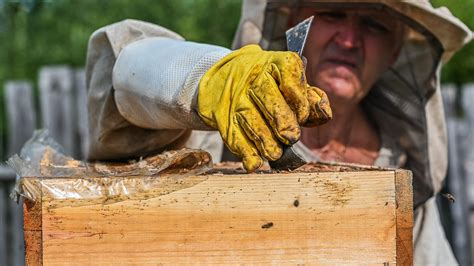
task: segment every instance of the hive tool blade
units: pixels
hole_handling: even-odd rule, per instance
[[[311,16],[288,30],[286,32],[287,47],[289,51],[295,52],[301,57],[305,67],[306,67],[306,59],[302,55],[304,47],[314,16]],[[286,146],[286,144],[283,148],[283,153],[281,157],[277,160],[268,162],[273,170],[293,170],[307,163],[295,150],[292,146]]]

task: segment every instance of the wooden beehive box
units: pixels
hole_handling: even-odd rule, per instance
[[[191,263],[230,263],[355,264],[412,265],[412,195],[411,172],[402,170],[362,169],[355,167],[326,167],[324,171],[308,169],[295,172],[246,174],[217,171],[212,174],[185,177],[181,178],[160,176],[160,181],[152,186],[143,186],[142,181],[151,177],[115,177],[130,186],[136,184],[141,187],[136,193],[113,197],[80,197],[72,193],[78,184],[110,184],[112,177],[46,179],[24,178],[23,184],[39,188],[41,195],[36,201],[25,200],[24,207],[26,255],[28,265],[100,264]],[[71,193],[62,197],[52,197],[51,192],[56,186],[64,190],[70,189]],[[101,187],[91,187],[91,192]]]

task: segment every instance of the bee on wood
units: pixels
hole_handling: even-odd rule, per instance
[[[456,200],[454,196],[452,194],[448,193],[442,193],[444,194],[440,194],[447,199],[450,203],[454,203]]]

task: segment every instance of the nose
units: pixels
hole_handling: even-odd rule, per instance
[[[352,19],[348,19],[340,25],[337,33],[335,37],[336,42],[341,48],[348,49],[355,49],[360,47],[362,42],[361,34],[361,30],[359,24],[356,20]]]

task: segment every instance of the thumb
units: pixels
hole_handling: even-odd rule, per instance
[[[316,87],[311,86],[307,84],[307,98],[309,103],[310,109],[310,113],[308,118],[303,124],[303,126],[314,127],[325,123],[332,119],[332,112],[327,94],[322,90]]]

